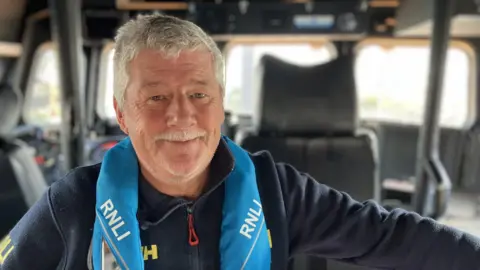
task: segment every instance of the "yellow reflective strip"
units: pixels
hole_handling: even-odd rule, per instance
[[[272,247],[272,242],[270,230],[267,230],[269,243],[270,247],[271,249]]]
[[[5,236],[0,242],[0,265],[2,265],[5,261],[14,248],[14,246],[9,235]]]

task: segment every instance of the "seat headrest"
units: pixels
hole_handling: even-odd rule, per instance
[[[281,60],[269,55],[264,55],[261,60],[257,74],[259,81],[257,81],[260,92],[259,107],[259,113],[254,116],[257,130],[262,133],[277,133],[285,135],[296,136],[347,134],[353,134],[357,125],[357,109],[354,76],[353,56],[341,56],[329,62],[313,66],[298,66]]]

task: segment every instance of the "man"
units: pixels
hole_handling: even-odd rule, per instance
[[[1,269],[102,269],[108,248],[122,269],[285,269],[289,258],[297,254],[309,254],[327,258],[340,259],[360,265],[385,269],[480,269],[480,239],[402,210],[387,211],[373,202],[360,203],[341,193],[319,183],[288,165],[275,163],[267,152],[249,154],[219,133],[223,121],[224,65],[221,53],[212,39],[192,23],[168,16],[156,15],[139,17],[120,28],[117,35],[114,60],[115,74],[114,105],[119,125],[129,137],[107,152],[102,164],[78,168],[51,186],[42,199],[32,207],[1,244]]]

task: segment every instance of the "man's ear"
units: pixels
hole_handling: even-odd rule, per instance
[[[125,118],[123,113],[123,109],[121,109],[115,97],[113,99],[114,108],[116,113],[116,118],[121,130],[127,135],[128,135],[128,129],[125,122]]]

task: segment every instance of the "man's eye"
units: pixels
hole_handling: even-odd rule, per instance
[[[166,99],[166,97],[162,95],[156,95],[158,96],[154,96],[149,99],[153,101],[158,101]]]
[[[194,93],[196,94],[192,94],[191,97],[197,99],[201,99],[206,97],[208,95],[201,93]]]

